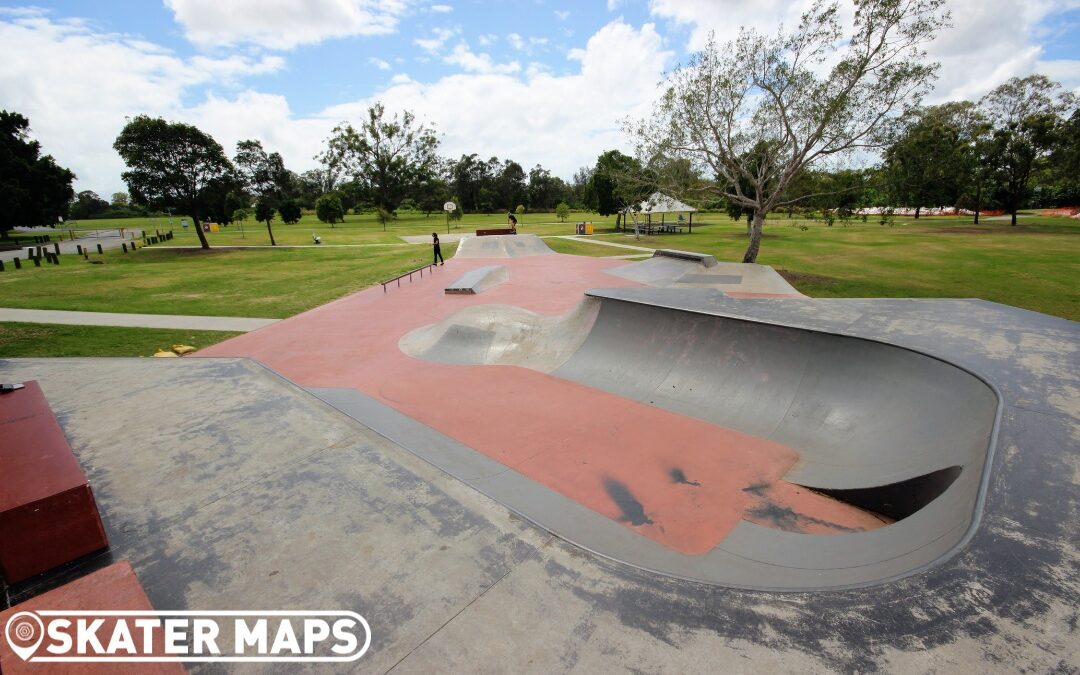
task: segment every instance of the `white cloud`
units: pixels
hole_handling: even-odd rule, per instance
[[[306,0],[302,3],[290,0],[165,0],[166,6],[173,11],[175,20],[182,26],[188,39],[204,48],[247,43],[270,49],[289,49],[302,44],[314,44],[330,38],[381,35],[395,32],[399,21],[409,10],[410,0]]]
[[[511,33],[507,35],[507,40],[510,44],[515,50],[520,50],[524,49],[525,45],[525,41],[519,34],[515,33]]]
[[[457,65],[467,72],[487,74],[494,73],[511,74],[521,71],[521,65],[516,61],[504,64],[495,63],[488,53],[473,53],[467,43],[463,41],[454,46],[452,52],[443,58],[444,62],[453,65]]]
[[[455,33],[452,29],[444,28],[436,28],[432,30],[432,34],[430,38],[416,38],[413,42],[422,49],[431,54],[436,54],[440,52],[445,44]]]
[[[183,112],[182,94],[192,86],[239,79],[243,76],[277,71],[284,65],[279,57],[249,58],[235,55],[220,60],[201,56],[189,59],[180,58],[164,48],[118,34],[98,32],[79,20],[53,20],[40,12],[5,13],[0,19],[0,43],[5,47],[4,66],[0,70],[0,99],[2,107],[20,112],[30,118],[33,134],[59,163],[72,169],[79,177],[77,189],[94,189],[105,195],[123,188],[120,178],[124,163],[110,147],[129,116],[145,113],[175,118]]]
[[[391,69],[392,67],[390,63],[384,60],[374,57],[369,58],[369,62],[374,66],[380,70],[386,71]]]
[[[443,141],[439,152],[452,158],[467,153],[513,159],[529,167],[538,163],[567,179],[582,165],[592,164],[601,152],[614,148],[630,149],[621,129],[622,118],[644,115],[652,106],[659,81],[674,55],[664,49],[662,39],[651,23],[637,29],[619,19],[601,28],[575,56],[581,67],[574,74],[558,76],[532,66],[525,77],[501,74],[455,74],[430,83],[412,81],[392,85],[370,99],[328,108],[319,115],[326,118],[360,120],[370,100],[381,99],[389,110],[411,110],[421,118],[435,123]],[[624,49],[631,43],[636,49]]]
[[[453,7],[449,5],[443,4],[435,4],[430,7],[430,11],[437,13],[448,13],[453,11]]]
[[[1054,72],[1056,78],[1073,87],[1080,83],[1080,64],[1074,61],[1042,61],[1042,49],[1038,43],[1039,24],[1051,15],[1080,5],[1076,0],[947,0],[946,7],[951,11],[953,26],[942,31],[927,50],[931,58],[941,63],[940,76],[930,102],[961,99],[976,100],[996,85],[1013,76],[1022,76],[1035,72]],[[750,3],[733,0],[650,0],[651,14],[691,27],[690,50],[702,47],[710,31],[715,31],[718,41],[722,43],[737,36],[740,26],[750,27],[766,33],[774,31],[779,23],[792,28],[813,0],[760,0]],[[851,3],[841,2],[842,14],[849,21],[852,13]]]
[[[555,10],[554,13],[557,18],[561,21],[567,20],[572,13],[569,11],[559,10]]]
[[[489,46],[493,44],[498,41],[498,36],[494,34],[482,34],[477,39],[478,43],[482,46]]]
[[[512,158],[527,166],[540,163],[567,179],[582,165],[593,163],[600,152],[616,147],[629,149],[619,124],[624,117],[644,115],[652,103],[658,81],[673,58],[652,24],[636,28],[619,19],[601,28],[575,56],[571,74],[557,75],[540,64],[497,63],[460,41],[445,57],[466,71],[425,83],[398,73],[385,88],[366,98],[328,107],[314,114],[298,114],[284,96],[247,88],[236,92],[210,94],[194,105],[185,104],[184,95],[194,86],[281,68],[279,58],[247,59],[243,57],[182,59],[155,45],[133,41],[114,34],[97,33],[79,22],[54,22],[36,15],[0,23],[0,39],[9,52],[0,76],[0,101],[31,118],[34,134],[59,162],[80,174],[78,189],[93,189],[105,195],[122,189],[123,163],[110,147],[127,116],[144,113],[192,123],[215,137],[231,156],[239,139],[258,138],[269,151],[281,152],[289,168],[301,172],[317,166],[313,158],[334,125],[345,119],[359,124],[369,104],[381,99],[391,111],[410,110],[436,125],[442,139],[441,153],[450,157],[468,153]]]

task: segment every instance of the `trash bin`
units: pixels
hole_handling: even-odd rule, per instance
[[[586,223],[582,222],[576,224],[576,235],[582,235],[586,233],[585,229]]]

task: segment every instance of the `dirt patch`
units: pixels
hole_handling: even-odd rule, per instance
[[[840,280],[832,277],[781,269],[775,270],[789,283],[793,285],[799,283],[803,283],[824,285],[838,282]]]

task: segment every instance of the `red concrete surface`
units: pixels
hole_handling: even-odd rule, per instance
[[[89,484],[37,381],[28,381],[24,388],[0,396],[0,572],[8,583],[15,583],[105,547],[108,543]]]
[[[251,356],[296,382],[308,387],[351,387],[361,391],[562,494],[666,546],[686,554],[702,554],[714,548],[741,519],[767,502],[811,517],[767,525],[801,530],[822,529],[820,522],[835,523],[835,532],[881,526],[869,515],[808,491],[746,489],[752,486],[775,486],[798,458],[794,451],[778,444],[524,368],[509,366],[454,366],[410,358],[398,349],[398,340],[412,329],[442,320],[464,307],[480,304],[508,304],[546,315],[564,314],[576,305],[588,288],[635,287],[639,284],[603,272],[626,262],[575,256],[547,256],[489,259],[451,259],[434,274],[385,292],[378,286],[201,351],[200,356]],[[479,295],[445,295],[442,289],[465,271],[492,263],[509,267],[509,281]],[[672,480],[673,470],[681,471],[686,482]]]
[[[129,563],[121,561],[0,612],[0,630],[4,630],[10,617],[19,612],[48,610],[71,611],[119,610],[144,611],[153,609]],[[150,663],[37,663],[25,661],[12,651],[6,638],[0,638],[0,671],[5,675],[45,675],[108,674],[131,675],[178,674],[187,672],[179,662]],[[112,634],[116,618],[101,617],[103,622],[97,633],[105,644]],[[160,631],[155,631],[154,655],[164,655],[164,647]],[[43,642],[33,654],[45,654]],[[98,617],[85,617],[92,621]]]

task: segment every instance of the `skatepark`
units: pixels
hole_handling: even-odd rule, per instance
[[[354,666],[358,671],[707,669],[712,664],[760,669],[923,672],[935,669],[1068,670],[1077,666],[1077,510],[1080,332],[1075,322],[979,300],[811,299],[767,266],[718,262],[708,255],[664,250],[638,261],[555,254],[538,236],[463,237],[445,264],[391,284],[376,286],[178,359],[0,359],[0,382],[38,380],[91,484],[110,548],[7,589],[10,606],[119,560],[128,560],[153,607],[172,609],[340,607],[364,614],[372,628],[371,650]]]

